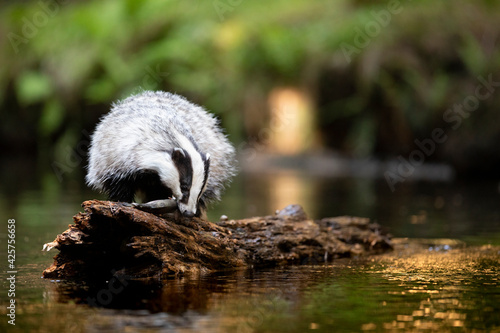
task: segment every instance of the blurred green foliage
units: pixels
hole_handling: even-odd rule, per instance
[[[0,17],[1,43],[0,54],[0,98],[2,141],[31,143],[45,154],[51,154],[54,144],[60,147],[77,144],[82,127],[91,130],[99,116],[108,109],[111,102],[143,89],[165,90],[179,93],[219,114],[234,141],[243,141],[248,133],[241,118],[246,101],[265,106],[268,92],[275,86],[295,86],[313,96],[317,107],[317,130],[326,146],[359,156],[404,154],[414,149],[413,139],[428,137],[433,128],[447,126],[442,119],[445,111],[474,92],[479,76],[486,77],[491,74],[496,82],[500,81],[500,2],[487,0],[477,1],[458,0],[451,4],[446,1],[308,1],[304,0],[250,1],[113,0],[97,1],[67,1],[43,0],[3,5]],[[459,131],[449,132],[450,138],[436,156],[458,165],[484,155],[500,163],[500,153],[492,152],[500,136],[497,108],[500,102],[500,88],[464,121]],[[25,130],[18,130],[19,124],[26,124]]]

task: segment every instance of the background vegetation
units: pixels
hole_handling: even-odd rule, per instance
[[[109,0],[103,1],[66,1],[44,0],[2,4],[0,17],[0,107],[2,115],[0,141],[1,154],[35,154],[42,162],[68,159],[68,148],[86,150],[79,146],[93,129],[99,117],[108,110],[111,102],[143,89],[155,89],[177,92],[219,114],[233,141],[237,144],[253,136],[265,123],[249,126],[251,116],[265,120],[268,96],[273,87],[292,86],[312,96],[315,107],[317,149],[333,149],[352,156],[390,158],[400,155],[406,156],[416,148],[414,140],[430,138],[433,128],[444,128],[448,138],[428,159],[449,162],[464,176],[495,175],[500,165],[500,125],[498,114],[500,91],[499,86],[454,128],[442,119],[446,111],[475,93],[480,77],[500,82],[500,2],[492,0],[423,1],[316,1],[298,0],[254,1]]]

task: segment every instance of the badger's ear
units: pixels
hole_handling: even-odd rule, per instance
[[[181,148],[177,147],[175,148],[174,148],[171,155],[172,155],[172,159],[175,161],[179,161],[186,158],[186,156],[184,150]]]
[[[208,161],[209,163],[210,159],[210,155],[208,152],[205,156],[205,161]]]

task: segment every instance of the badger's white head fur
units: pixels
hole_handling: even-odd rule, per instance
[[[192,217],[199,214],[199,206],[204,204],[199,201],[206,187],[209,171],[210,159],[210,155],[201,153],[195,150],[190,152],[186,149],[177,147],[173,149],[171,155],[172,161],[176,168],[177,173],[165,174],[162,175],[160,170],[160,179],[165,179],[165,185],[171,189],[177,201],[179,211],[186,217]]]

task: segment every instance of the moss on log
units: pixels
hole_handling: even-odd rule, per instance
[[[54,258],[54,263],[43,272],[43,277],[54,279],[89,279],[118,274],[133,278],[162,278],[183,274],[196,274],[243,267],[255,267],[291,264],[309,264],[329,262],[335,258],[381,253],[392,249],[390,237],[382,232],[379,226],[365,218],[349,217],[326,218],[319,220],[310,220],[299,205],[291,205],[271,216],[257,217],[239,220],[226,220],[217,224],[198,218],[189,219],[181,218],[174,214],[155,215],[125,204],[106,201],[90,200],[83,203],[84,212],[74,216],[74,223],[52,242],[44,245],[44,249],[56,248],[60,251]]]

